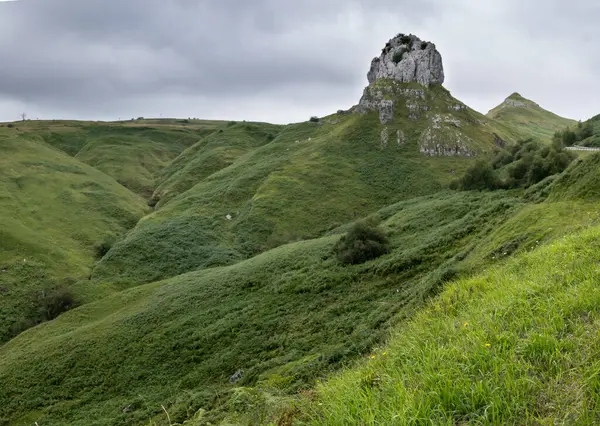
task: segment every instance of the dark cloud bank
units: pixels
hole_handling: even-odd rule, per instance
[[[356,103],[365,85],[369,61],[389,38],[399,32],[411,32],[436,43],[443,56],[447,75],[445,86],[458,98],[484,113],[515,90],[563,116],[585,119],[600,112],[600,100],[593,95],[599,92],[600,58],[596,53],[600,29],[595,23],[600,19],[600,7],[596,1],[480,0],[299,0],[170,0],[24,0],[0,3],[0,120],[16,120],[20,111],[27,111],[31,118],[115,119],[142,116],[168,116],[256,120],[278,122],[301,121],[312,115],[327,114]]]

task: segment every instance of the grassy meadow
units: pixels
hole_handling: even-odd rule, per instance
[[[572,123],[530,104],[487,118],[460,103],[441,87],[433,87],[414,100],[414,85],[387,87],[398,105],[393,122],[382,126],[377,113],[343,112],[293,125],[184,119],[140,119],[115,123],[36,121],[0,125],[0,290],[0,425],[137,425],[450,424],[593,424],[597,422],[596,393],[596,241],[600,228],[596,179],[600,155],[582,155],[563,171],[526,188],[490,191],[455,191],[448,188],[479,160],[493,158],[503,147],[528,136],[545,140],[552,130]],[[376,229],[386,239],[386,253],[360,264],[341,263],[336,243],[359,222]],[[444,149],[465,149],[476,157],[425,156],[423,134],[434,135]],[[52,306],[46,297],[56,291],[74,306]]]

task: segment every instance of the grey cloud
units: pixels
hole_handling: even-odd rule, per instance
[[[586,86],[595,85],[593,77],[600,68],[596,55],[583,54],[600,34],[593,21],[600,16],[594,1],[575,0],[581,7],[566,7],[563,2],[548,0],[542,9],[537,0],[352,0],[306,0],[296,1],[268,0],[126,0],[120,1],[24,0],[14,3],[0,3],[0,119],[14,119],[10,109],[29,108],[42,117],[107,118],[156,114],[224,118],[296,121],[311,115],[328,113],[356,102],[365,83],[369,62],[388,38],[399,32],[412,32],[435,42],[443,54],[447,72],[447,85],[454,95],[481,110],[489,109],[515,89],[566,115],[579,116],[600,112],[600,103],[576,101]],[[575,81],[565,81],[568,75],[577,76]]]

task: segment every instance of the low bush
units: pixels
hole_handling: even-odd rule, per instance
[[[467,170],[465,174],[458,182],[454,184],[454,188],[458,187],[463,190],[481,190],[488,189],[493,190],[502,188],[503,184],[490,163],[483,160],[479,160]]]
[[[114,239],[110,238],[106,238],[105,240],[99,243],[94,246],[95,257],[99,260],[103,258],[108,252],[112,247],[114,243]],[[149,206],[154,199],[151,199],[148,203]],[[156,205],[156,203],[153,204]],[[150,206],[153,207],[155,206]]]
[[[309,121],[312,122],[318,123],[321,120],[317,117],[315,116],[311,116],[313,117],[310,117]]]
[[[26,317],[12,326],[12,335],[15,336],[26,330],[44,322],[50,321],[56,318],[61,314],[80,305],[71,292],[69,288],[64,285],[58,285],[53,287],[49,287],[33,293],[31,295],[29,311]]]
[[[560,173],[565,170],[574,158],[573,154],[564,150],[562,144],[556,143],[548,146],[531,139],[527,139],[519,142],[505,150],[500,151],[491,161],[480,160],[467,170],[464,176],[451,184],[451,189],[474,190],[489,190],[515,188],[528,188],[549,177]]]
[[[335,253],[340,261],[345,264],[359,264],[376,258],[390,252],[389,240],[379,228],[372,226],[363,221],[359,221],[352,226],[346,235],[342,236],[334,248]]]
[[[556,132],[553,137],[553,144],[561,144],[565,146],[572,146],[593,136],[594,132],[593,119],[584,123],[580,122],[578,124],[574,129],[568,128],[562,131]]]

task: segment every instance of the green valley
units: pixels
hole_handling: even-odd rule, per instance
[[[598,261],[600,154],[565,151],[565,140],[574,136],[590,147],[600,136],[598,118],[580,123],[554,115],[516,93],[485,116],[456,99],[445,88],[441,57],[434,44],[401,33],[387,43],[368,71],[369,83],[356,107],[290,125],[243,121],[209,121],[193,119],[142,119],[114,122],[24,120],[0,126],[0,425],[237,425],[596,424],[599,418],[597,373]]]

